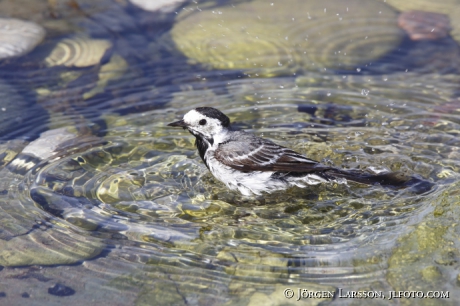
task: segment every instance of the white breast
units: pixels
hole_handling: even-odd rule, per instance
[[[208,150],[205,155],[205,159],[211,172],[215,177],[226,185],[230,189],[237,190],[245,196],[249,196],[254,194],[259,195],[263,192],[271,192],[289,187],[288,182],[280,180],[275,180],[271,178],[272,172],[255,171],[247,173],[233,169],[217,161],[214,156],[214,150]]]

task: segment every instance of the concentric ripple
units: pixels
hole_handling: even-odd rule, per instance
[[[332,0],[322,1],[303,1],[291,0],[276,4],[269,1],[258,1],[244,2],[217,8],[203,8],[199,5],[189,5],[179,17],[179,21],[170,32],[177,47],[190,59],[220,69],[255,69],[265,71],[282,68],[306,69],[335,68],[350,69],[377,59],[397,46],[402,38],[402,32],[395,23],[397,15],[389,6],[378,2],[355,0],[345,2]]]
[[[380,263],[366,263],[371,254],[382,251],[415,222],[430,211],[429,204],[439,196],[436,188],[426,194],[417,194],[410,190],[388,190],[378,186],[342,185],[325,185],[304,189],[296,189],[256,199],[248,199],[228,190],[208,174],[204,166],[197,156],[189,135],[165,128],[166,123],[175,119],[171,113],[152,112],[152,120],[143,122],[133,115],[131,119],[150,131],[158,131],[151,137],[146,137],[144,132],[131,129],[125,131],[122,138],[115,124],[111,134],[120,136],[94,137],[80,137],[67,131],[48,132],[27,147],[17,156],[9,154],[9,166],[3,170],[20,179],[18,190],[31,211],[39,214],[22,230],[8,234],[16,239],[35,231],[37,219],[46,224],[45,233],[59,228],[71,238],[76,233],[86,241],[95,241],[98,248],[78,255],[79,260],[91,258],[103,249],[115,244],[120,251],[113,250],[111,256],[121,256],[123,248],[131,248],[130,255],[142,250],[144,264],[187,268],[195,267],[204,272],[244,279],[270,278],[277,282],[296,276],[305,281],[312,281],[322,276],[330,285],[352,274],[364,281],[380,274]],[[350,132],[354,138],[345,138],[341,131],[314,130],[327,139],[336,139],[332,147],[323,146],[325,139],[316,145],[312,133],[294,129],[275,128],[264,129],[268,137],[275,132],[290,140],[284,144],[315,159],[327,158],[333,162],[341,161],[354,168],[354,155],[360,159],[360,166],[365,168],[378,164],[383,168],[399,170],[433,179],[441,170],[418,158],[412,157],[409,145],[391,147],[386,141],[399,143],[403,140],[416,144],[421,140],[415,136],[395,134],[379,139],[372,127]],[[264,116],[273,124],[280,115],[279,106],[267,106],[255,113]],[[33,146],[38,142],[51,144],[52,153],[41,152],[42,161],[32,155],[40,153]],[[226,111],[237,123],[240,112],[236,109]],[[356,272],[355,260],[363,260],[362,272]],[[370,111],[369,118],[373,125],[377,125],[377,115]],[[366,149],[360,154],[353,153],[353,145]],[[290,114],[295,114],[296,110],[286,103],[283,109],[291,109]],[[182,273],[177,271],[167,268],[168,273]],[[68,252],[74,254],[72,249],[62,246]],[[300,86],[297,94],[304,94]],[[27,173],[22,179],[18,173]],[[35,209],[33,201],[42,211]],[[155,254],[161,249],[162,255]]]
[[[352,290],[450,290],[452,300],[460,300],[458,286],[460,249],[458,241],[460,146],[460,103],[458,98],[460,79],[457,74],[439,74],[431,62],[445,49],[442,45],[432,57],[415,59],[422,69],[405,71],[405,61],[396,72],[378,68],[385,75],[365,75],[355,70],[349,74],[345,70],[373,60],[399,44],[402,32],[396,27],[397,13],[385,3],[374,1],[324,1],[319,5],[306,1],[237,1],[220,8],[215,1],[192,3],[185,10],[203,11],[181,13],[176,21],[142,11],[125,1],[109,0],[93,1],[37,1],[37,21],[50,32],[46,43],[28,56],[9,62],[0,82],[5,99],[0,156],[0,304],[15,304],[30,293],[30,303],[125,305],[278,305],[303,303],[284,297],[286,288],[333,292]],[[211,176],[197,154],[193,137],[186,131],[166,126],[197,106],[218,107],[230,117],[235,127],[246,129],[326,164],[370,172],[399,171],[433,182],[433,189],[423,193],[413,188],[395,190],[374,186],[326,184],[249,199],[229,190]],[[90,66],[82,68],[74,64],[43,67],[44,60],[62,37],[105,42]],[[174,36],[187,20],[197,21],[180,31],[186,33],[197,25],[208,25],[202,32],[174,41],[196,49],[183,52],[189,59],[206,65],[186,65],[186,58],[164,47],[163,33]],[[38,93],[40,102],[49,112],[50,120],[37,125],[41,113],[21,100],[35,98]],[[248,70],[253,68],[288,69],[286,77],[262,78]],[[233,18],[240,23],[218,29],[215,23],[202,24],[197,18],[205,13],[230,25]],[[71,286],[75,294],[64,299],[47,292]],[[37,134],[48,130],[31,143],[24,136],[31,125]],[[359,304],[362,300],[334,299],[331,304]],[[200,41],[211,28],[217,44]],[[206,69],[210,67],[244,69],[246,73]],[[16,8],[27,1],[6,1],[11,4]],[[227,41],[237,47],[226,49]],[[331,298],[313,300],[319,304]],[[235,8],[246,9],[233,15]]]
[[[65,39],[59,42],[55,48],[51,52],[51,53],[45,60],[48,66],[52,66],[83,67],[87,67],[99,64],[104,55],[112,46],[110,41],[99,39],[91,39],[84,37],[77,37],[70,39]]]

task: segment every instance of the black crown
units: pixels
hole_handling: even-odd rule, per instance
[[[230,119],[224,114],[220,111],[214,108],[210,107],[199,107],[195,109],[198,112],[210,118],[214,118],[217,119],[222,122],[222,126],[227,127],[230,125]]]

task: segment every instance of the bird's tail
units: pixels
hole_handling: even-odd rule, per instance
[[[329,169],[326,174],[333,178],[343,178],[352,181],[364,184],[370,185],[374,185],[378,184],[387,187],[397,189],[410,187],[413,188],[416,193],[422,193],[428,191],[433,187],[433,183],[421,178],[413,176],[406,175],[400,172],[388,172],[380,174],[370,174],[361,172],[356,170]]]

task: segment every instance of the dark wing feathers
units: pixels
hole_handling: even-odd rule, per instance
[[[234,169],[242,171],[269,171],[292,172],[315,172],[323,170],[325,167],[317,162],[307,158],[287,148],[278,145],[268,140],[254,137],[247,141],[233,140],[220,144],[214,153],[217,160]]]

